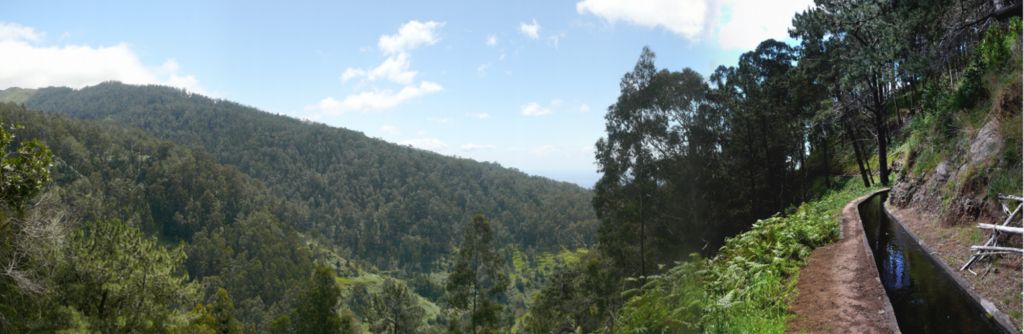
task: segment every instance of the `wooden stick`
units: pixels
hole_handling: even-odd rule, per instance
[[[1013,227],[998,225],[991,224],[979,223],[978,228],[984,229],[995,230],[1003,232],[1020,234],[1024,234],[1024,228],[1018,227]]]
[[[1009,252],[1024,253],[1024,249],[1018,248],[1007,247],[993,246],[979,246],[975,245],[970,247],[972,251],[992,251]]]
[[[999,199],[1012,200],[1020,201],[1024,202],[1024,197],[1013,195],[1009,195],[999,194],[998,197]]]

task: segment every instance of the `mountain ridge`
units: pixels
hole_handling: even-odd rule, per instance
[[[532,175],[494,163],[449,156],[392,143],[351,130],[270,113],[227,100],[213,99],[178,89],[160,86],[138,86],[108,82],[75,90],[61,87],[40,88],[30,92],[23,89],[0,90],[0,101],[20,103],[31,109],[140,129],[157,138],[205,151],[222,164],[233,166],[264,184],[276,194],[303,202],[309,211],[310,221],[300,223],[299,230],[316,233],[347,249],[353,254],[382,268],[417,267],[416,271],[430,271],[449,249],[461,223],[474,213],[485,213],[498,226],[499,238],[527,249],[552,250],[577,248],[592,244],[596,223],[590,203],[590,191],[573,184]]]

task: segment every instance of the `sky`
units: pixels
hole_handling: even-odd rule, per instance
[[[359,131],[384,140],[449,155],[494,162],[529,173],[591,187],[599,177],[594,160],[594,143],[604,135],[604,114],[618,96],[621,77],[632,69],[644,45],[655,51],[657,67],[678,70],[688,67],[706,75],[719,65],[735,65],[739,56],[767,38],[785,40],[792,15],[811,6],[811,0],[610,0],[470,1],[70,1],[65,2],[6,0],[0,3],[0,88],[63,86],[79,88],[111,80],[137,84],[161,84],[245,104],[265,111]]]

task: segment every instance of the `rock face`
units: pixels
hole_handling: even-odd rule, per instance
[[[899,176],[890,193],[890,203],[901,208],[912,206],[922,210],[939,213],[940,219],[946,226],[967,222],[973,222],[981,218],[993,218],[1002,216],[996,199],[989,196],[987,191],[988,177],[986,171],[990,170],[998,159],[997,154],[1003,150],[1004,140],[999,131],[999,117],[993,114],[971,139],[969,146],[963,147],[946,160],[940,161],[932,173],[924,175],[912,176],[909,172],[910,168],[898,165]]]

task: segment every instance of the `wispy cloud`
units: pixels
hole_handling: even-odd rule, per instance
[[[587,113],[591,111],[590,106],[584,103],[578,107],[578,111],[581,113]]]
[[[408,84],[412,83],[417,73],[416,71],[409,70],[410,63],[408,54],[402,53],[393,56],[387,57],[381,64],[374,68],[368,70],[360,68],[346,68],[341,77],[342,82],[346,82],[352,79],[364,77],[370,81],[376,81],[380,79],[386,79],[393,82],[401,84]]]
[[[547,115],[551,113],[551,109],[546,107],[542,107],[542,106],[535,102],[531,102],[522,106],[520,109],[521,114],[525,116],[531,117],[542,116]]]
[[[580,0],[576,5],[578,14],[591,14],[613,23],[619,21],[650,28],[662,28],[692,41],[698,40],[704,37],[711,37],[722,49],[752,49],[761,41],[769,38],[784,39],[788,37],[787,29],[790,25],[793,14],[808,7],[813,4],[813,0],[782,0],[774,1],[752,0],[634,0],[630,1],[612,0]]]
[[[388,89],[363,91],[346,97],[342,100],[338,100],[331,97],[324,98],[318,104],[307,106],[306,109],[310,111],[316,111],[328,114],[336,114],[351,111],[368,111],[386,109],[391,108],[408,100],[436,92],[442,91],[443,87],[439,84],[427,81],[423,81],[418,85],[409,85],[396,92]]]
[[[498,40],[496,35],[492,34],[488,36],[485,41],[485,45],[490,46],[492,47],[497,45],[498,44]]]
[[[123,43],[110,46],[70,45],[60,45],[46,44],[46,33],[33,28],[10,22],[0,22],[0,64],[8,64],[8,66],[0,66],[0,89],[11,87],[34,88],[53,86],[65,86],[76,88],[97,84],[106,81],[119,81],[131,84],[154,84],[172,86],[212,96],[200,83],[194,75],[181,73],[181,66],[175,59],[168,59],[160,65],[154,67],[146,66],[129,46]]]
[[[539,23],[534,18],[531,23],[520,22],[519,31],[526,36],[532,39],[538,39],[540,33],[541,27]]]
[[[400,85],[400,88],[384,88],[374,87],[354,92],[340,100],[333,97],[324,98],[319,103],[307,106],[306,111],[330,114],[339,114],[350,111],[372,111],[392,108],[409,100],[444,90],[441,84],[430,81],[422,81],[415,83],[417,72],[410,69],[411,59],[410,52],[417,48],[436,44],[440,39],[436,31],[444,26],[444,22],[412,20],[402,25],[396,34],[379,36],[378,49],[385,58],[378,66],[371,68],[350,67],[345,69],[339,79],[344,83],[356,79],[372,82],[383,80]]]
[[[488,119],[490,116],[490,114],[485,112],[480,112],[478,113],[467,113],[466,116],[473,118],[484,120],[482,119]]]

